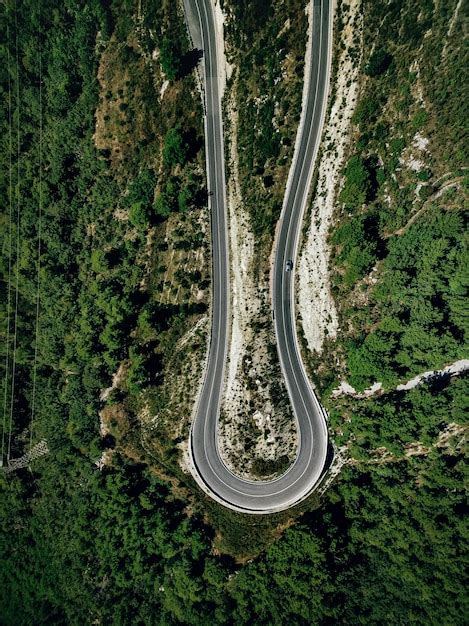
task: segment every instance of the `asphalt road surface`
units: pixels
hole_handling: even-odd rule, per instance
[[[273,282],[273,309],[279,358],[298,428],[299,444],[295,461],[283,475],[273,481],[248,481],[233,474],[223,462],[219,454],[217,426],[223,387],[229,324],[229,264],[222,118],[218,75],[219,71],[215,27],[211,0],[184,0],[187,21],[194,46],[203,50],[203,69],[206,159],[208,188],[213,194],[209,196],[212,242],[212,321],[210,345],[204,381],[191,429],[189,445],[194,477],[205,492],[224,505],[243,512],[261,514],[284,510],[303,500],[317,485],[325,467],[328,440],[325,416],[309,383],[301,359],[296,335],[294,294],[295,262],[300,231],[315,159],[319,145],[326,103],[331,58],[332,16],[332,0],[313,0],[312,41],[310,77],[300,123],[298,140],[286,190],[277,238]],[[289,260],[294,262],[292,271],[285,271]]]

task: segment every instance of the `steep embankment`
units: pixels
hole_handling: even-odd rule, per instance
[[[245,477],[270,477],[286,468],[294,458],[297,442],[296,428],[279,366],[271,314],[270,274],[271,254],[275,225],[279,216],[301,108],[303,68],[308,22],[308,16],[300,2],[291,2],[286,5],[256,6],[241,14],[238,4],[225,3],[225,35],[227,56],[233,69],[225,99],[225,128],[227,147],[228,191],[232,293],[232,319],[226,383],[220,427],[220,449],[228,466]]]
[[[439,391],[449,384],[457,395],[461,388],[445,373],[448,366],[467,357],[467,324],[463,301],[467,287],[466,192],[465,100],[460,78],[467,55],[467,45],[462,43],[463,18],[461,5],[430,7],[418,11],[410,2],[402,0],[388,13],[383,7],[366,2],[339,5],[341,39],[337,42],[336,69],[339,75],[328,121],[336,122],[326,130],[315,196],[300,263],[299,299],[306,349],[311,350],[310,367],[331,415],[331,431],[340,446],[352,441],[352,452],[365,459],[367,447],[379,447],[378,441],[395,451],[419,437],[427,438],[452,422],[463,425],[462,415],[451,416],[452,408],[447,407],[447,419],[441,421],[440,408],[446,396]],[[353,389],[354,399],[341,396],[339,390]],[[408,380],[424,383],[414,390]],[[350,33],[354,11],[355,17],[353,42]],[[397,417],[401,411],[408,416],[400,421]],[[440,370],[441,376],[424,375]]]
[[[360,0],[354,0],[347,5],[340,4],[339,11],[336,21],[336,28],[331,95],[323,135],[321,156],[316,175],[316,182],[309,214],[307,214],[308,225],[299,257],[298,270],[298,308],[299,320],[308,350],[320,354],[325,337],[333,339],[337,336],[338,320],[335,302],[332,296],[329,273],[330,247],[328,243],[328,236],[334,213],[337,192],[351,131],[350,121],[357,101],[358,89],[359,66],[362,53],[362,45],[363,17],[360,11]]]

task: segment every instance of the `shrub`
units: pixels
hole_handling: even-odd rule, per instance
[[[175,80],[178,74],[180,65],[180,56],[179,52],[175,47],[172,41],[168,38],[164,37],[160,46],[160,62],[163,70],[168,80]]]
[[[178,197],[178,208],[180,212],[186,212],[189,207],[189,203],[192,199],[192,195],[190,191],[187,187],[183,187],[179,192]]]
[[[131,205],[136,202],[141,202],[147,205],[151,204],[154,194],[154,190],[156,183],[156,178],[154,172],[149,169],[143,169],[138,175],[129,185],[127,199],[129,204]]]
[[[149,219],[147,207],[141,202],[135,202],[131,207],[129,213],[129,220],[131,224],[139,229],[143,229],[147,227],[149,222]]]
[[[405,141],[403,138],[399,137],[400,138],[393,138],[390,142],[389,146],[390,148],[390,152],[394,155],[400,155],[403,150],[405,147]]]
[[[420,109],[413,117],[411,122],[412,126],[415,130],[418,130],[424,127],[428,120],[428,114],[424,109]]]
[[[368,76],[373,77],[379,76],[384,73],[388,69],[390,64],[392,60],[392,56],[383,48],[379,48],[372,53],[366,66],[365,67],[365,72]]]
[[[370,175],[365,163],[358,155],[354,155],[348,162],[344,172],[345,176],[345,184],[339,196],[341,202],[343,202],[347,208],[356,208],[362,205],[366,200],[371,188]]]
[[[375,119],[380,109],[380,102],[378,98],[372,95],[362,98],[358,104],[352,117],[352,122],[360,127],[364,126],[365,123]]]
[[[187,156],[187,146],[184,141],[181,131],[176,128],[172,128],[166,133],[163,149],[163,161],[168,168],[178,164],[182,165],[185,161]]]
[[[132,346],[129,350],[129,358],[130,362],[127,374],[126,384],[129,392],[133,394],[140,392],[148,380],[148,376],[145,365],[145,360],[144,356],[138,353]]]
[[[157,196],[153,205],[154,210],[157,215],[164,218],[169,216],[171,212],[171,207],[165,195],[160,192]]]
[[[109,268],[109,264],[108,264],[105,252],[99,249],[92,250],[91,259],[91,265],[94,272],[98,273],[102,273],[106,272]]]

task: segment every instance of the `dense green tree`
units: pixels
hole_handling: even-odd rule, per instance
[[[255,564],[247,567],[237,575],[231,586],[231,592],[238,603],[234,614],[236,622],[240,624],[272,624],[278,625],[288,623],[307,624],[318,623],[323,615],[322,600],[328,585],[328,578],[323,566],[325,557],[319,541],[305,528],[298,528],[293,531],[287,531],[283,540],[270,548],[265,557]]]
[[[32,471],[0,474],[0,607],[3,624],[465,624],[468,611],[464,571],[468,544],[463,431],[468,407],[467,378],[438,377],[410,391],[388,392],[366,400],[338,399],[331,411],[330,428],[354,457],[322,498],[321,506],[285,531],[269,518],[246,521],[223,509],[226,523],[216,533],[217,546],[229,546],[251,562],[220,557],[212,544],[215,533],[202,520],[216,520],[223,515],[196,498],[185,499],[186,485],[157,478],[163,470],[153,457],[151,471],[145,464],[145,433],[137,428],[135,414],[148,399],[147,377],[158,374],[157,352],[185,333],[187,315],[204,312],[204,305],[162,305],[141,289],[143,240],[114,209],[138,209],[133,217],[136,228],[145,228],[153,204],[158,215],[191,206],[195,188],[183,166],[188,152],[181,134],[169,135],[165,168],[175,173],[157,180],[141,146],[128,176],[109,167],[108,157],[94,150],[95,114],[100,90],[97,79],[101,50],[113,36],[130,66],[135,48],[126,39],[134,25],[134,6],[94,1],[3,4],[0,19],[4,37],[0,47],[1,283],[8,284],[8,257],[12,249],[12,271],[20,270],[13,453],[19,456],[28,449],[38,263],[39,34],[43,66],[43,211],[40,267],[40,316],[34,441],[45,438],[51,452],[32,464]],[[427,123],[421,113],[405,122],[409,85],[385,72],[368,82],[384,88],[391,79],[399,84],[403,101],[394,93],[399,120],[388,150],[382,150],[381,185],[399,196],[399,204],[363,208],[375,184],[369,144],[380,136],[374,125],[381,105],[362,107],[360,147],[345,180],[350,192],[347,213],[331,238],[335,250],[334,263],[341,269],[334,288],[358,292],[358,305],[350,304],[345,320],[358,329],[343,347],[352,382],[361,388],[379,379],[388,387],[425,369],[440,367],[464,355],[467,321],[467,228],[460,209],[433,202],[399,235],[388,234],[408,221],[404,192],[389,174],[418,127]],[[460,38],[462,20],[456,20],[447,54],[451,62],[435,72],[436,55],[456,3],[393,1],[383,9],[382,4],[365,0],[364,20],[375,20],[376,50],[393,50],[393,74],[411,63],[401,61],[403,49],[418,55],[422,81],[433,86],[425,92],[428,119],[436,108],[439,123],[431,126],[436,166],[440,150],[450,167],[461,165],[465,149],[460,75],[465,56],[451,48],[451,39]],[[245,48],[252,48],[250,71],[262,73],[255,89],[263,89],[266,78],[274,82],[281,61],[264,42],[272,40],[288,46],[288,32],[278,38],[273,26],[285,24],[284,4],[247,1],[229,4],[237,20],[229,26]],[[272,103],[254,107],[252,100],[240,112],[243,165],[263,171],[267,159],[276,158],[279,140],[272,138]],[[176,3],[143,3],[137,26],[147,53],[155,47],[145,27],[158,33],[163,22],[175,42],[185,33]],[[10,240],[9,204],[9,78],[13,121],[20,120],[20,178],[13,153],[12,188],[21,194],[21,219],[19,233],[13,220]],[[253,194],[259,237],[274,224],[279,211]],[[105,406],[98,399],[123,360],[127,364],[127,391],[124,384],[109,395]],[[379,282],[356,285],[380,258]],[[1,335],[6,338],[7,298],[1,298]],[[111,434],[100,437],[100,419],[107,415]],[[287,3],[293,17],[304,6]],[[98,469],[104,451],[112,461]],[[266,537],[275,532],[276,541],[266,548]],[[16,258],[16,235],[20,234],[20,251]]]
[[[164,37],[161,42],[160,47],[160,60],[162,68],[168,80],[175,80],[178,75],[181,60],[180,53],[176,48],[173,41],[168,37]]]
[[[381,107],[381,104],[378,98],[374,95],[369,95],[361,99],[357,105],[352,118],[353,123],[362,128],[371,121],[377,118],[377,116]]]
[[[163,159],[166,166],[171,167],[176,165],[180,165],[184,163],[187,155],[187,146],[180,128],[171,128],[168,132],[165,137],[163,149]]]
[[[148,210],[146,206],[143,202],[136,202],[131,205],[129,212],[129,220],[133,225],[142,230],[148,227],[149,221],[149,217]]]
[[[365,68],[365,73],[372,77],[378,76],[384,73],[388,68],[392,60],[391,55],[383,48],[379,48],[374,50],[371,55]]]
[[[370,192],[370,175],[367,167],[363,160],[357,155],[353,155],[349,160],[344,171],[345,183],[340,194],[340,201],[344,203],[349,208],[357,208],[364,204]]]

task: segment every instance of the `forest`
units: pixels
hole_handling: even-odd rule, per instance
[[[458,18],[444,54],[445,38],[456,4],[394,0],[387,5],[363,1],[364,39],[361,94],[353,119],[353,135],[337,205],[337,226],[331,233],[333,288],[346,331],[310,361],[321,366],[316,383],[330,416],[331,437],[345,459],[339,477],[324,493],[283,514],[257,519],[229,512],[203,497],[178,465],[180,434],[171,431],[172,414],[148,432],[139,421],[144,406],[156,412],[167,402],[168,385],[184,364],[174,360],[176,342],[207,312],[207,297],[197,300],[184,285],[184,265],[176,269],[170,299],[161,296],[170,267],[168,244],[176,246],[172,256],[201,253],[202,265],[190,271],[204,294],[209,283],[203,266],[208,243],[196,227],[206,204],[201,106],[192,70],[197,60],[187,40],[181,7],[170,1],[95,0],[9,0],[1,5],[1,262],[2,462],[23,456],[45,439],[49,452],[20,470],[0,473],[0,615],[3,624],[268,624],[444,624],[461,626],[467,622],[467,468],[465,446],[469,398],[466,376],[439,376],[409,391],[396,391],[396,385],[425,370],[441,367],[463,357],[467,342],[467,233],[464,209],[467,198],[464,75],[468,57]],[[260,180],[272,174],[282,147],[269,137],[271,112],[266,102],[260,119],[241,109],[241,134],[253,153],[244,151],[240,168],[256,177],[249,209],[261,201],[255,232],[265,243],[278,213],[280,182],[273,192]],[[273,90],[275,62],[261,42],[269,40],[269,18],[280,19],[282,7],[301,22],[303,8],[297,1],[224,0],[237,20],[230,27],[254,70]],[[359,392],[378,379],[384,392],[369,398],[333,397],[338,374],[323,365],[339,354],[348,379]],[[417,172],[402,164],[417,132],[432,139],[425,165]],[[295,56],[304,41],[285,35],[280,43]],[[414,98],[416,80],[422,85],[425,107]],[[168,81],[168,97],[161,101],[162,76]],[[253,134],[260,120],[267,136]],[[174,230],[175,244],[164,236]],[[117,371],[123,379],[113,386]]]
[[[468,56],[467,46],[445,43],[445,28],[453,13],[448,3],[436,11],[430,1],[412,5],[393,1],[385,15],[380,5],[364,4],[365,19],[364,50],[374,50],[364,55],[361,94],[352,119],[354,131],[349,157],[343,169],[344,183],[339,195],[340,207],[330,239],[334,257],[333,290],[344,320],[348,320],[351,330],[341,338],[346,358],[349,382],[359,391],[378,380],[390,388],[422,371],[437,369],[464,357],[469,335],[468,321],[464,303],[468,285],[467,204],[467,105],[458,77],[464,74]],[[386,36],[377,32],[382,22],[389,26]],[[457,21],[451,42],[457,42]]]

